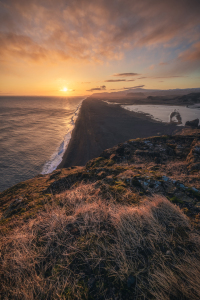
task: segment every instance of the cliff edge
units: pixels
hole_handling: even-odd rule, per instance
[[[138,299],[199,299],[200,269],[200,237],[199,233],[200,227],[200,129],[192,130],[186,129],[181,134],[172,136],[160,136],[131,140],[106,150],[97,158],[91,160],[83,167],[72,167],[57,170],[47,175],[39,175],[32,179],[16,185],[0,194],[1,228],[1,290],[0,294],[2,299]]]

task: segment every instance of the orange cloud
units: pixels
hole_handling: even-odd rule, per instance
[[[92,86],[98,90],[103,88],[95,85],[102,78],[108,78],[108,74],[116,73],[105,82],[116,82],[116,87],[120,88],[120,81],[130,82],[146,76],[145,85],[152,84],[148,78],[160,77],[173,78],[170,74],[185,74],[189,70],[199,69],[199,50],[200,0],[169,0],[165,1],[155,0],[101,0],[97,1],[85,0],[0,0],[0,88],[6,92],[13,91],[19,93],[26,87],[26,92],[31,88],[31,93],[52,93],[58,90],[56,79],[62,77],[69,81],[72,89],[75,89],[77,94],[86,93],[81,82],[95,82]],[[154,70],[149,70],[150,74],[145,74],[149,65],[155,65]],[[194,45],[189,50],[182,52],[190,44]],[[101,68],[97,72],[96,64],[102,64]],[[180,85],[185,85],[184,80],[180,80]],[[123,61],[115,64],[115,60]],[[169,65],[160,62],[167,61]]]
[[[70,59],[77,60],[82,60],[98,62],[106,59],[117,60],[122,59],[125,50],[141,46],[155,45],[161,43],[173,41],[173,39],[179,40],[187,38],[191,40],[192,36],[190,29],[194,29],[193,33],[196,38],[196,27],[200,22],[200,1],[192,0],[188,1],[176,0],[175,5],[173,0],[164,1],[156,0],[144,0],[141,2],[134,0],[109,0],[92,1],[88,0],[61,1],[53,0],[32,0],[28,1],[22,0],[8,0],[4,2],[0,2],[0,13],[1,49],[2,55],[18,56],[37,61],[41,59],[58,60],[66,60]]]
[[[111,80],[106,80],[103,82],[113,82],[111,83],[116,82],[131,82],[136,80],[132,79],[128,80],[124,79],[109,79]],[[119,75],[115,75],[113,76],[117,76]]]
[[[30,37],[22,35],[18,35],[13,33],[0,33],[0,53],[2,57],[8,56],[26,58],[28,58],[32,60],[37,61],[41,59],[43,60],[47,58],[48,54],[48,50],[39,45],[33,41]]]
[[[200,61],[200,42],[196,43],[189,49],[190,50],[185,51],[179,55],[179,59],[183,60],[184,61]]]
[[[105,82],[123,82],[127,80],[125,79],[115,79],[117,80],[113,79],[115,80],[109,79],[111,80],[105,80]]]
[[[88,89],[90,90],[85,90],[91,92],[93,91],[106,90],[106,86],[104,85],[99,87]]]
[[[168,63],[162,62],[160,62],[159,65],[163,66],[168,65]]]
[[[129,76],[127,77],[132,76],[141,75],[137,73],[116,73],[118,74],[113,74],[113,76]]]
[[[124,90],[135,89],[139,88],[143,88],[145,85],[137,85],[139,86],[129,87],[125,87]]]

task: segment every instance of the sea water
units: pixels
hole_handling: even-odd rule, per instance
[[[0,99],[0,192],[19,182],[29,179],[40,173],[47,174],[55,170],[60,163],[69,142],[82,101],[84,97],[5,97],[1,96]]]
[[[170,123],[176,123],[180,126],[185,126],[186,121],[191,121],[195,119],[199,119],[200,121],[200,104],[194,104],[196,105],[186,106],[181,106],[159,105],[121,105],[122,108],[139,113],[141,113],[145,114],[153,119],[161,122]]]

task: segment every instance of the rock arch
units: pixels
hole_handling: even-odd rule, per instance
[[[173,123],[182,124],[182,118],[179,112],[175,110],[176,111],[173,111],[170,115],[170,123]],[[177,120],[174,120],[175,119]]]

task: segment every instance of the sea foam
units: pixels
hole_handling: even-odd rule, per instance
[[[60,145],[57,149],[56,151],[51,157],[49,161],[47,161],[43,167],[41,174],[48,174],[54,171],[58,166],[61,162],[64,154],[68,146],[69,142],[71,138],[72,132],[75,126],[75,123],[77,119],[82,103],[85,99],[83,99],[79,104],[76,109],[71,119],[66,135],[65,135],[63,140]]]

